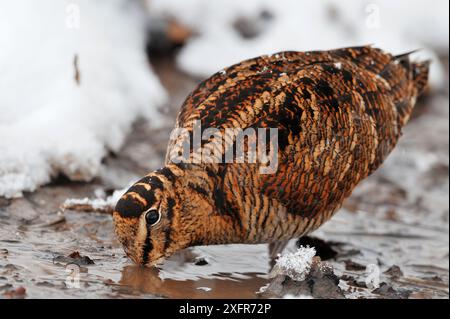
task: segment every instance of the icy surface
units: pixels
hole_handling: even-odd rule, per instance
[[[311,269],[311,265],[316,252],[315,248],[311,247],[300,247],[296,252],[292,253],[288,253],[277,258],[276,263],[272,275],[284,274],[297,281],[301,281],[305,279]]]
[[[191,39],[178,55],[178,63],[182,69],[194,75],[207,76],[224,67],[255,56],[286,50],[297,50],[302,51],[371,44],[394,53],[402,53],[413,50],[422,49],[417,55],[418,58],[433,58],[431,81],[434,86],[442,86],[443,72],[434,53],[426,49],[432,47],[446,51],[449,42],[448,11],[449,3],[445,0],[428,1],[422,0],[375,0],[371,1],[349,0],[345,1],[333,0],[320,1],[306,0],[282,0],[278,1],[264,0],[219,0],[215,1],[203,0],[190,1],[176,0],[148,0],[149,8],[154,12],[169,15],[197,31],[200,35]],[[259,34],[254,38],[244,39],[235,28],[235,21],[240,18],[244,18],[256,25],[261,25]],[[263,13],[267,12],[272,18]]]
[[[125,0],[97,1],[80,0],[71,2],[46,0],[36,1],[1,1],[0,9],[0,196],[13,197],[20,196],[23,191],[32,191],[61,172],[73,180],[90,180],[98,174],[102,159],[110,150],[117,151],[121,147],[133,121],[140,116],[150,118],[153,124],[159,122],[159,116],[156,109],[166,98],[164,90],[150,69],[144,52],[145,17],[134,2]]]

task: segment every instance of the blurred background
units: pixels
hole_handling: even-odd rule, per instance
[[[113,203],[120,190],[150,171],[162,166],[169,135],[183,100],[199,82],[222,68],[251,57],[287,50],[324,50],[348,46],[372,44],[394,54],[420,49],[412,59],[432,59],[429,90],[420,100],[399,144],[382,168],[358,187],[339,213],[313,236],[335,252],[331,259],[348,297],[448,298],[449,150],[448,86],[449,2],[445,0],[312,1],[226,0],[39,0],[0,1],[0,295],[15,297],[17,288],[23,287],[28,297],[85,296],[102,297],[144,296],[255,297],[255,292],[267,283],[268,259],[265,245],[197,248],[192,250],[192,261],[171,259],[158,271],[137,269],[128,262],[114,238],[110,216],[99,211]],[[66,256],[75,250],[89,255],[96,263],[82,274],[83,289],[66,289],[64,259],[58,265],[53,258]],[[360,284],[367,264],[376,264],[384,271],[382,279],[388,287],[376,293]],[[61,210],[61,205],[72,198],[75,204],[94,204],[101,208],[95,215]],[[399,267],[401,275],[391,276],[393,266]]]

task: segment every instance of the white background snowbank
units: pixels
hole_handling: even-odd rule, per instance
[[[30,191],[49,181],[52,175],[62,172],[74,180],[89,180],[98,173],[102,159],[108,149],[119,150],[132,122],[139,116],[151,117],[154,123],[159,123],[156,107],[165,100],[165,92],[149,68],[144,49],[145,19],[142,9],[136,6],[136,2],[123,0],[85,0],[71,1],[45,0],[0,1],[0,196],[19,196],[23,190]],[[80,85],[75,82],[74,55],[78,55],[78,67],[80,75]]]
[[[204,77],[232,64],[251,57],[286,50],[306,50],[327,49],[347,46],[372,44],[394,53],[402,53],[420,48],[435,48],[448,51],[449,24],[448,17],[449,2],[445,0],[372,0],[368,1],[354,0],[325,0],[321,1],[309,0],[217,0],[213,1],[207,0],[149,0],[149,9],[155,13],[164,14],[173,17],[201,33],[198,37],[192,39],[182,50],[178,57],[178,62],[181,68],[189,73]],[[260,35],[250,40],[243,39],[232,25],[240,16],[257,22],[264,9],[274,15],[273,19],[267,22]],[[441,84],[443,75],[434,54],[428,50],[424,50],[418,54],[423,58],[433,57],[435,62],[432,66],[432,81],[435,86]]]
[[[0,1],[0,196],[19,196],[22,191],[32,191],[60,172],[75,180],[88,180],[98,175],[102,159],[110,149],[116,151],[121,147],[133,121],[142,116],[149,118],[154,125],[162,122],[155,108],[166,99],[164,90],[148,66],[144,50],[145,22],[148,18],[138,5],[145,1],[110,0],[39,0]],[[198,32],[198,36],[191,38],[177,57],[179,67],[191,74],[205,77],[226,66],[254,56],[285,50],[302,50],[323,49],[371,43],[394,53],[400,53],[419,48],[431,48],[448,53],[448,0],[374,0],[370,1],[352,0],[301,0],[147,0],[148,7],[153,15],[170,15]],[[244,39],[233,25],[239,17],[258,23],[261,33],[253,39]],[[433,86],[440,86],[446,82],[436,59],[432,65],[431,79]],[[74,60],[77,54],[80,84],[76,84]],[[431,51],[422,50],[422,57],[435,57]],[[273,15],[272,19],[263,18],[263,9]]]

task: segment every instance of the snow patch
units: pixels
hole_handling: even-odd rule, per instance
[[[271,276],[275,276],[281,274],[288,276],[294,280],[299,281],[303,281],[309,273],[316,251],[314,247],[305,247],[301,246],[297,251],[293,253],[289,253],[278,257]]]
[[[17,197],[24,191],[33,191],[39,186],[49,182],[51,178],[61,173],[73,180],[89,181],[99,173],[102,158],[111,150],[118,151],[122,145],[131,125],[138,117],[151,118],[153,125],[161,119],[156,108],[166,100],[166,94],[159,81],[152,72],[145,54],[145,16],[137,2],[122,0],[98,1],[81,0],[67,1],[40,0],[0,1],[0,196]]]
[[[171,0],[147,0],[149,9],[154,12],[171,16],[198,32],[199,36],[191,39],[182,49],[177,59],[179,65],[184,71],[197,76],[208,76],[218,70],[243,60],[264,54],[288,50],[304,51],[315,50],[326,50],[334,48],[372,44],[394,54],[399,54],[413,50],[424,49],[413,55],[417,59],[432,59],[430,82],[434,87],[442,87],[445,79],[443,68],[436,55],[430,48],[448,52],[449,39],[448,0],[427,1],[423,0],[374,0],[370,1],[350,0],[345,1],[335,0],[313,1],[281,0],[277,1],[267,0],[197,0],[193,1]],[[262,11],[269,12],[272,16],[268,26],[255,38],[245,39],[239,35],[234,26],[236,19],[244,17],[254,20],[261,16]]]
[[[270,285],[270,283],[267,283],[267,284],[260,287],[257,293],[259,294],[263,293],[267,290]]]
[[[113,192],[113,194],[105,198],[102,198],[101,192],[95,191],[97,198],[93,198],[71,199],[67,199],[62,206],[65,207],[88,206],[94,211],[108,211],[114,208],[121,196],[125,193],[126,189],[120,189],[122,190],[117,190]]]

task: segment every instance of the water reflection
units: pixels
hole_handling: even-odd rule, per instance
[[[268,250],[267,245],[224,245],[222,246],[215,246],[193,247],[175,255],[165,261],[159,268],[147,268],[131,265],[123,268],[120,284],[137,292],[171,298],[257,298],[256,292],[268,282],[267,275],[269,268]],[[195,262],[200,258],[206,261],[202,263]]]
[[[134,266],[127,266],[123,269],[120,284],[131,288],[140,292],[157,296],[169,298],[257,298],[256,292],[268,282],[265,275],[261,273],[254,273],[238,274],[238,277],[233,274],[223,273],[216,274],[216,278],[200,278],[196,280],[187,279],[189,280],[160,279],[159,274],[160,270],[155,268],[146,268],[132,265]]]

